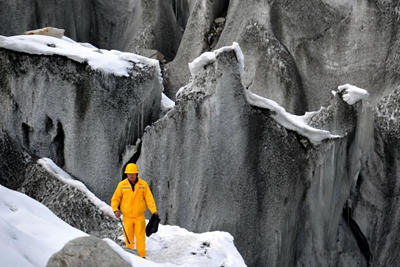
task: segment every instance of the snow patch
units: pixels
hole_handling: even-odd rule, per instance
[[[192,77],[193,77],[198,73],[200,72],[201,68],[202,68],[206,65],[207,65],[216,61],[216,56],[214,52],[205,52],[191,62],[189,64],[189,69],[191,73]]]
[[[73,44],[78,44],[85,47],[92,49],[94,49],[98,50],[98,48],[93,45],[89,43],[83,42],[85,43],[80,42],[76,42],[72,39],[68,37],[64,36],[60,39],[62,39],[69,42]]]
[[[160,65],[158,60],[152,59],[132,53],[122,52],[115,50],[109,50],[99,49],[87,43],[78,43],[67,37],[64,37],[60,39],[51,36],[39,35],[20,35],[7,37],[0,35],[0,47],[14,51],[37,55],[57,55],[64,56],[72,60],[82,63],[87,62],[92,69],[120,76],[129,77],[129,71],[133,66],[132,61],[140,66],[147,65],[154,66],[156,69],[161,86],[162,86],[162,78]]]
[[[229,267],[241,267],[246,266],[244,261],[234,245],[232,235],[226,232],[222,232],[218,231],[201,233],[199,234],[187,231],[186,229],[176,226],[164,225],[160,225],[158,232],[146,239],[147,254],[146,258],[150,259],[151,261],[165,264],[167,262],[181,266],[194,267],[200,267],[204,266],[213,267],[218,267],[222,266]]]
[[[65,30],[52,27],[45,27],[45,28],[29,31],[25,32],[25,35],[43,35],[52,36],[57,38],[61,38],[64,36]]]
[[[342,85],[338,86],[338,92],[342,92],[342,98],[344,101],[350,105],[352,105],[361,100],[363,100],[368,99],[369,95],[368,91],[364,89],[348,84],[344,84],[346,85]]]
[[[176,103],[169,98],[163,93],[162,92],[161,106],[161,110],[164,112],[173,108],[174,108],[175,104]]]
[[[202,54],[191,62],[189,64],[189,69],[191,73],[192,78],[197,74],[198,74],[203,67],[207,65],[216,61],[216,57],[220,54],[227,51],[235,51],[236,56],[239,63],[240,74],[242,75],[244,70],[244,57],[242,52],[237,42],[233,42],[232,46],[228,46],[222,47],[212,52],[206,52]]]
[[[42,158],[37,161],[38,165],[39,164],[51,174],[63,183],[68,184],[76,188],[80,191],[87,195],[91,202],[99,208],[102,212],[111,217],[114,218],[114,214],[110,205],[107,204],[98,198],[80,181],[76,180],[58,166],[49,158]]]
[[[308,125],[309,118],[319,111],[309,112],[302,116],[298,116],[287,112],[284,108],[274,101],[260,96],[255,94],[248,90],[245,90],[246,99],[250,105],[256,106],[262,108],[266,108],[276,113],[270,116],[277,122],[286,128],[295,131],[301,135],[306,137],[315,145],[319,145],[324,139],[340,138],[340,135],[333,135],[328,131],[315,128]]]

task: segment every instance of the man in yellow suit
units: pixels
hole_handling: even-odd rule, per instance
[[[138,168],[136,164],[130,163],[125,167],[125,172],[128,177],[119,183],[115,191],[111,200],[111,206],[116,217],[119,218],[123,213],[123,222],[125,230],[125,244],[127,248],[132,249],[134,248],[134,236],[136,239],[136,246],[139,256],[144,258],[146,255],[145,240],[145,218],[146,204],[152,214],[158,214],[152,193],[148,185],[145,181],[138,177]]]

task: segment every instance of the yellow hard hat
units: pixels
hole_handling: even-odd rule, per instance
[[[132,174],[139,173],[139,171],[137,165],[133,163],[129,163],[129,165],[128,163],[125,169],[125,173],[128,174]]]

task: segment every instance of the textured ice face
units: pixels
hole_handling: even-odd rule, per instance
[[[162,90],[158,72],[155,68],[142,62],[136,63],[118,59],[117,52],[109,51],[117,62],[129,63],[132,67],[129,71],[129,77],[106,74],[102,71],[94,71],[90,65],[79,63],[64,56],[55,55],[47,56],[16,52],[6,49],[0,49],[0,95],[0,120],[3,128],[12,137],[18,139],[25,148],[40,157],[50,157],[57,164],[85,183],[103,200],[109,200],[116,185],[121,178],[122,158],[129,145],[134,145],[146,126],[157,119],[160,111]],[[57,40],[67,47],[71,42],[44,36],[49,41]],[[78,47],[84,51],[91,49],[72,42],[72,47]],[[70,53],[81,58],[86,55],[71,51]],[[101,54],[92,51],[92,54],[97,53],[102,61]],[[40,47],[48,46],[41,42]]]
[[[281,125],[289,130],[293,130],[309,139],[313,144],[317,145],[323,140],[331,138],[339,138],[340,135],[331,134],[329,131],[315,128],[308,125],[307,120],[308,115],[300,116],[295,115],[288,112],[276,102],[272,100],[253,93],[248,90],[243,90],[244,93],[249,104],[258,107],[268,109],[274,113],[271,116]],[[243,54],[238,43],[234,42],[231,46],[225,46],[212,52],[206,52],[201,55],[190,63],[189,64],[189,68],[192,75],[192,79],[195,79],[196,75],[199,75],[200,71],[205,68],[208,64],[212,64],[216,62],[218,56],[229,51],[234,51],[239,67],[240,77],[243,73],[244,65],[244,59]],[[362,92],[368,94],[365,90],[356,88],[354,86],[348,89],[348,93],[352,95],[351,101],[362,99]],[[181,88],[177,93],[177,98],[180,98],[181,95],[190,93],[189,91],[190,84]],[[197,90],[193,86],[191,90]],[[342,97],[347,97],[347,94]]]
[[[150,183],[160,210],[160,215],[171,223],[186,227],[193,231],[208,231],[216,229],[230,232],[235,238],[235,243],[249,266],[293,266],[296,256],[292,254],[296,249],[306,266],[318,261],[327,262],[325,246],[334,241],[343,203],[350,189],[347,169],[343,167],[349,156],[346,150],[350,134],[354,129],[355,109],[336,97],[329,108],[299,116],[291,114],[276,102],[259,96],[245,89],[241,83],[240,64],[236,53],[231,47],[223,47],[214,62],[213,55],[197,60],[199,71],[177,95],[177,104],[168,114],[148,128],[142,139],[141,153],[138,163],[143,173]],[[338,131],[344,138],[333,138]],[[305,234],[297,243],[296,237]],[[321,256],[316,260],[315,251]],[[331,198],[339,194],[344,197]]]

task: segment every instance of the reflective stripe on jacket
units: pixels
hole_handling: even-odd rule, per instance
[[[144,216],[146,209],[146,204],[152,214],[157,211],[154,199],[151,191],[147,183],[143,180],[138,177],[138,181],[135,186],[133,191],[128,179],[127,178],[120,182],[117,187],[115,191],[111,200],[111,206],[113,211],[117,211],[119,206],[122,213],[125,217],[129,217],[134,218]]]

